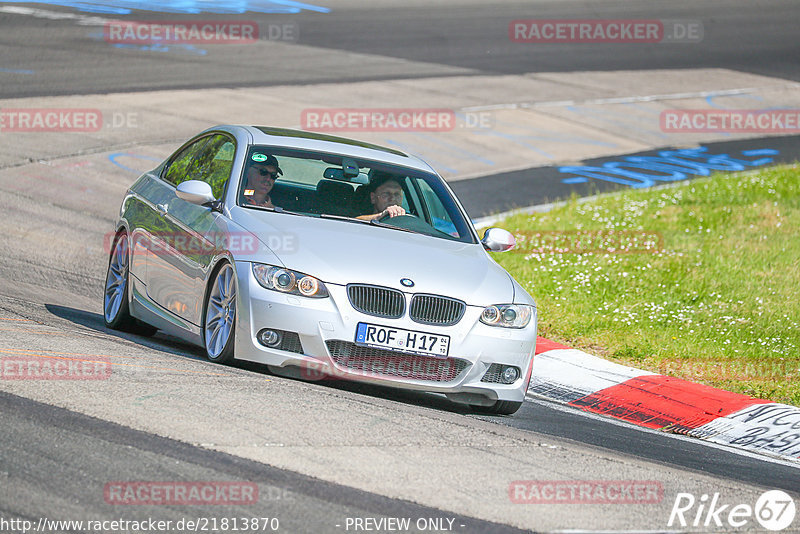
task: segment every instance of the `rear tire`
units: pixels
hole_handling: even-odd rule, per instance
[[[129,241],[126,233],[120,233],[115,240],[109,260],[109,265],[105,284],[103,309],[104,313],[104,322],[106,327],[117,330],[149,337],[157,332],[156,328],[140,321],[130,315],[128,295],[129,273]]]

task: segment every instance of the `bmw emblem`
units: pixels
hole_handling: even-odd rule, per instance
[[[414,286],[414,282],[411,279],[407,278],[402,278],[400,281],[401,284],[406,287],[412,287]]]

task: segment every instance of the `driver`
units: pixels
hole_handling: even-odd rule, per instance
[[[382,174],[374,177],[370,184],[371,189],[370,196],[370,201],[373,207],[373,213],[357,216],[358,219],[369,221],[386,217],[393,217],[406,215],[406,211],[402,206],[404,197],[402,188],[397,178],[391,175],[386,174]]]
[[[245,176],[246,180],[244,191],[244,203],[247,205],[274,208],[270,195],[276,179],[282,172],[275,156],[258,153],[254,153],[251,157],[252,160]]]

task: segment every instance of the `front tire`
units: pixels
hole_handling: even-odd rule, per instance
[[[105,284],[103,309],[105,326],[109,328],[150,337],[155,334],[157,329],[145,323],[139,321],[130,315],[128,295],[129,271],[129,241],[126,233],[120,233],[115,242],[109,261],[109,265]]]
[[[514,401],[502,401],[498,400],[491,406],[473,406],[476,412],[487,414],[504,415],[512,415],[520,409],[523,403]]]
[[[501,415],[511,415],[517,412],[521,407],[523,403],[514,401],[497,401],[492,408],[492,412]]]
[[[236,317],[236,286],[235,273],[231,264],[226,262],[217,272],[210,285],[205,305],[205,317],[203,329],[203,336],[207,357],[210,361],[218,363],[228,363],[233,360]]]

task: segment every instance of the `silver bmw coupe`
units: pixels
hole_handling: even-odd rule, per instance
[[[422,160],[393,149],[338,137],[287,129],[227,125],[210,128],[190,140],[156,168],[142,175],[127,191],[109,247],[109,262],[104,294],[104,316],[107,327],[150,335],[161,330],[202,347],[210,361],[223,363],[238,359],[266,364],[273,373],[304,378],[339,378],[444,394],[451,400],[493,413],[512,414],[522,405],[532,370],[538,316],[533,298],[485,252],[509,250],[515,245],[513,234],[498,228],[488,229],[481,240],[465,211],[444,180]]]

